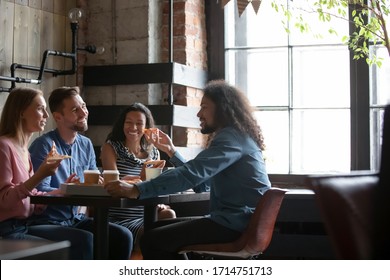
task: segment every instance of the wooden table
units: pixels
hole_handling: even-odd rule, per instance
[[[127,208],[137,206],[144,206],[144,226],[146,230],[152,226],[153,222],[157,220],[156,205],[159,204],[169,204],[169,196],[162,196],[146,199],[139,199],[115,198],[108,196],[82,196],[55,195],[51,196],[30,196],[31,203],[35,204],[58,205],[63,205],[86,206],[94,208],[94,259],[108,259],[108,236],[109,232],[108,227],[108,209],[111,207]]]
[[[169,206],[175,210],[177,217],[203,216],[204,215],[209,214],[209,204],[210,194],[209,192],[199,193],[195,193],[191,191],[187,191],[189,192],[185,192],[174,194],[169,195]]]

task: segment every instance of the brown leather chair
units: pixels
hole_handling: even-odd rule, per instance
[[[226,259],[248,259],[263,253],[267,248],[271,241],[277,216],[285,194],[287,190],[275,188],[270,188],[265,194],[258,204],[251,218],[247,228],[238,239],[232,242],[226,243],[200,244],[186,246],[182,248],[179,253],[185,254],[189,252],[215,257],[217,256]]]
[[[368,172],[354,172],[349,174],[308,176],[308,179],[312,189],[315,192],[321,215],[338,259],[371,259],[372,253],[373,219],[373,199],[375,190],[378,183],[378,174]]]

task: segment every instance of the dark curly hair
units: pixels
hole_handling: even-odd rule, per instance
[[[117,141],[125,141],[126,137],[123,131],[123,128],[127,113],[134,111],[143,113],[146,117],[146,121],[145,128],[149,128],[154,127],[155,123],[151,112],[146,106],[141,103],[136,102],[125,108],[121,113],[117,119],[114,124],[111,132],[107,136],[106,140]],[[141,139],[141,149],[144,151],[149,151],[152,145],[147,142],[144,135]]]
[[[250,136],[257,143],[261,150],[265,149],[264,139],[262,131],[255,118],[253,109],[245,95],[237,88],[229,84],[223,80],[215,80],[209,82],[204,89],[204,96],[211,100],[216,105],[215,117],[215,121],[222,127],[232,126],[241,132]]]

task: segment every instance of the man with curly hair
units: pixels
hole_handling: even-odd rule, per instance
[[[105,188],[114,196],[123,196],[131,198],[146,198],[183,191],[192,188],[198,190],[210,190],[210,214],[199,219],[183,221],[155,228],[146,232],[141,240],[141,248],[144,259],[179,259],[183,257],[177,253],[183,246],[202,243],[229,242],[237,239],[246,228],[258,202],[271,186],[266,170],[262,152],[264,148],[262,132],[254,117],[252,109],[245,95],[236,88],[223,81],[210,81],[205,88],[200,110],[197,115],[199,119],[202,133],[210,135],[208,146],[193,159],[186,162],[177,151],[170,138],[163,131],[158,131],[158,137],[148,137],[150,141],[158,148],[169,155],[171,161],[176,168],[165,172],[157,178],[148,181],[130,185],[123,181],[117,181],[106,184]]]

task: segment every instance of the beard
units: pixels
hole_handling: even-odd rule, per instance
[[[81,125],[74,125],[72,126],[72,130],[78,132],[84,132],[88,130],[88,126],[87,121],[85,124]]]
[[[209,125],[204,125],[203,129],[202,127],[200,131],[203,134],[210,134],[215,132],[216,131],[216,127],[208,126]]]

